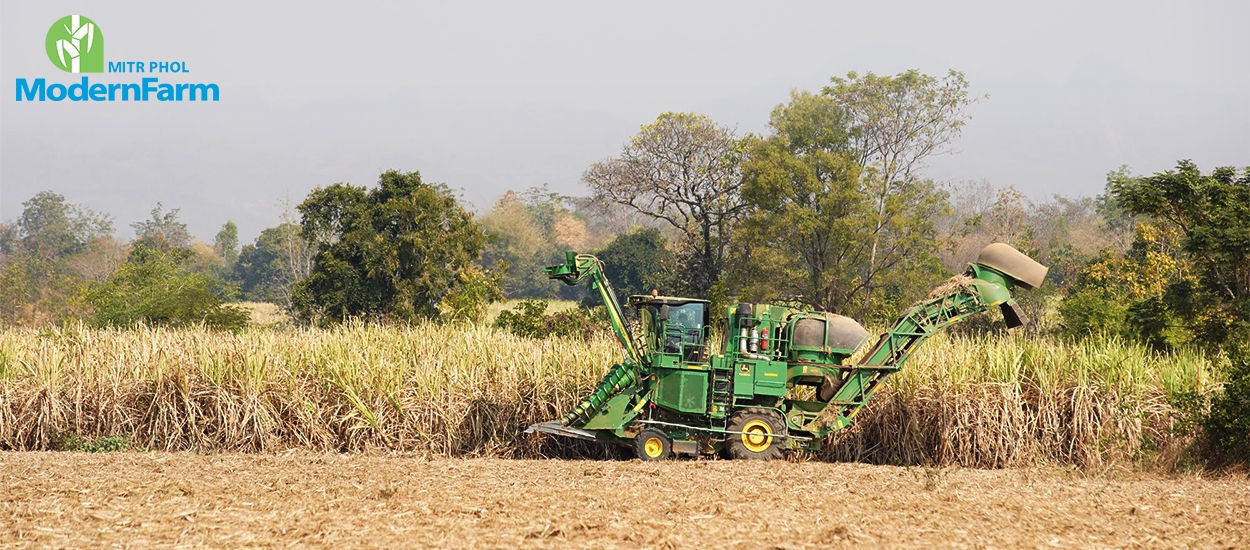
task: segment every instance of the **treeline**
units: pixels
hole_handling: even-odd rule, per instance
[[[620,294],[658,292],[712,299],[778,302],[842,313],[868,323],[887,323],[939,282],[958,272],[989,242],[1005,241],[1051,267],[1050,284],[1028,295],[1034,330],[1074,335],[1117,334],[1163,348],[1198,343],[1218,346],[1246,332],[1248,172],[1223,167],[1205,174],[1188,161],[1153,176],[1135,176],[1125,167],[1112,172],[1098,197],[1032,201],[1010,186],[995,187],[991,182],[937,183],[923,174],[928,159],[952,151],[975,101],[963,75],[953,71],[940,78],[911,71],[892,76],[847,74],[818,92],[797,91],[772,111],[765,135],[742,135],[702,114],[665,113],[630,137],[618,155],[591,164],[581,177],[591,196],[570,198],[540,187],[507,192],[482,214],[471,213],[446,184],[424,182],[418,172],[385,171],[373,188],[342,183],[316,189],[250,244],[239,247],[237,226],[228,221],[210,244],[192,238],[174,210],[157,205],[150,219],[133,223],[134,241],[118,240],[111,218],[46,191],[24,202],[20,219],[0,225],[0,320],[7,324],[43,324],[87,317],[101,324],[205,322],[205,315],[236,300],[276,302],[301,322],[328,323],[352,319],[481,319],[485,304],[507,298],[582,299],[587,293],[546,280],[541,267],[561,262],[565,250],[595,252],[603,261]],[[139,300],[149,286],[166,289]]]
[[[7,324],[49,324],[87,317],[101,324],[133,324],[145,319],[153,323],[177,325],[200,321],[238,325],[247,321],[245,312],[220,307],[224,295],[222,249],[194,240],[177,217],[177,209],[165,213],[159,203],[149,219],[131,224],[137,235],[133,242],[122,242],[114,237],[112,217],[81,206],[67,204],[63,196],[45,190],[23,203],[23,213],[17,221],[0,225],[0,320]]]
[[[45,191],[25,202],[21,218],[0,228],[0,322],[33,325],[82,318],[102,326],[204,324],[224,328],[240,327],[247,316],[230,302],[241,299],[278,302],[300,323],[327,324],[354,318],[407,322],[422,320],[483,322],[489,304],[508,298],[583,299],[586,289],[563,287],[544,278],[541,267],[561,262],[565,250],[595,252],[621,295],[650,292],[708,298],[720,307],[734,301],[767,301],[842,313],[867,323],[886,324],[952,273],[960,273],[986,243],[1005,241],[1052,268],[1048,286],[1024,295],[1031,330],[1076,338],[1124,337],[1161,349],[1195,345],[1223,351],[1233,366],[1222,400],[1234,446],[1250,451],[1250,372],[1245,359],[1250,326],[1250,169],[1217,168],[1206,173],[1184,159],[1174,169],[1142,177],[1123,167],[1110,173],[1098,197],[1032,201],[1011,187],[982,182],[940,183],[925,176],[924,167],[934,156],[951,152],[969,118],[967,108],[977,101],[962,73],[937,77],[910,71],[892,76],[848,74],[817,92],[797,91],[772,111],[765,135],[744,135],[702,114],[665,113],[629,137],[619,154],[592,164],[581,177],[591,196],[565,197],[542,187],[508,192],[480,216],[468,210],[447,185],[423,181],[419,172],[387,171],[372,188],[341,183],[315,189],[279,224],[240,249],[235,225],[228,222],[210,245],[191,238],[173,210],[153,209],[152,219],[134,223],[135,241],[118,241],[110,218]],[[961,330],[999,330],[982,321]],[[542,324],[520,323],[543,335]],[[535,305],[517,311],[543,315]]]

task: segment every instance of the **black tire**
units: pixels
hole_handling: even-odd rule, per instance
[[[635,456],[644,461],[654,461],[667,460],[672,457],[672,439],[662,431],[652,428],[648,428],[641,431],[634,439],[633,447]]]
[[[744,460],[772,460],[782,458],[785,447],[785,439],[774,436],[786,434],[784,424],[779,416],[775,412],[759,409],[748,409],[734,413],[731,417],[727,429],[732,432],[749,432],[728,434],[726,439],[725,450],[729,458]]]

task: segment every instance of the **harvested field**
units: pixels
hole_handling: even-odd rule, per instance
[[[813,462],[748,463],[710,460],[669,462],[455,459],[376,454],[314,454],[301,451],[282,454],[0,452],[0,546],[28,547],[187,546],[269,547],[288,546],[486,547],[771,548],[881,546],[912,547],[1090,547],[1243,548],[1250,544],[1250,481],[1243,475],[1209,478],[1121,472],[1093,475],[1069,468],[990,470],[914,468]]]

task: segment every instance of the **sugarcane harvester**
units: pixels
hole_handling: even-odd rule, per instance
[[[1031,289],[1041,285],[1048,269],[1006,244],[996,243],[985,247],[963,275],[956,276],[903,314],[856,364],[848,360],[868,339],[869,333],[853,319],[832,313],[765,304],[741,303],[730,306],[718,349],[711,350],[710,304],[707,300],[649,295],[628,296],[628,305],[638,309],[640,335],[635,338],[600,261],[592,255],[568,253],[564,264],[546,268],[547,276],[573,286],[588,280],[604,303],[613,332],[622,346],[622,362],[612,366],[593,392],[559,420],[532,425],[525,433],[537,432],[630,446],[642,460],[663,460],[677,454],[694,455],[720,452],[735,459],[775,459],[787,449],[818,450],[824,436],[849,426],[888,376],[900,370],[919,344],[943,328],[969,316],[999,306],[1010,329],[1026,322],[1012,295],[1017,288]]]

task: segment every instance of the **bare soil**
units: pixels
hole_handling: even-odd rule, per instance
[[[1250,548],[1250,482],[1246,475],[1169,477],[1135,472],[1085,473],[1069,469],[941,470],[848,464],[778,462],[756,463],[711,460],[674,462],[456,459],[367,454],[247,454],[0,452],[0,547],[328,547],[780,548],[827,547],[1000,548],[1071,547]]]

